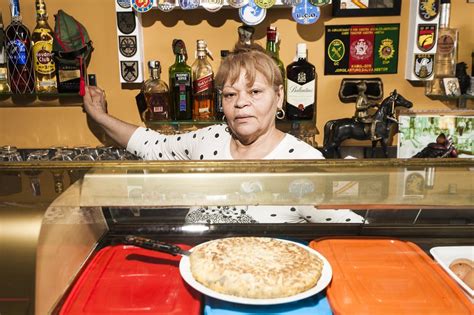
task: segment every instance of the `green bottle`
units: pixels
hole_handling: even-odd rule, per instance
[[[172,45],[175,56],[175,63],[169,67],[169,81],[173,111],[173,120],[192,120],[192,68],[186,64],[187,57],[187,53],[185,45],[183,41],[179,39],[174,39]]]
[[[286,71],[285,67],[283,63],[279,57],[279,49],[277,43],[277,31],[276,27],[270,25],[267,29],[267,39],[266,50],[268,54],[273,58],[276,63],[282,75],[283,82],[285,82],[285,75]]]

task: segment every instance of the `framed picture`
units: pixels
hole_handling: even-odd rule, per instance
[[[452,152],[448,151],[454,147],[457,157],[462,158],[474,158],[474,111],[466,111],[455,115],[448,113],[441,114],[436,115],[432,114],[419,114],[415,113],[405,114],[400,114],[399,119],[399,128],[397,158],[427,157],[453,157]]]
[[[401,0],[333,0],[332,3],[333,12],[333,16],[340,17],[372,16],[385,16],[400,15],[401,7]]]
[[[420,199],[424,198],[425,190],[425,170],[411,170],[405,169],[404,175],[403,188],[403,198],[413,198]]]
[[[449,96],[456,97],[461,95],[460,87],[458,78],[443,78],[443,82],[446,96]]]

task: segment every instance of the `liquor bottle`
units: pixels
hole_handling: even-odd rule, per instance
[[[57,93],[57,88],[56,69],[52,54],[53,46],[53,31],[48,23],[48,17],[44,0],[36,0],[37,24],[32,34],[33,54],[33,60],[36,80],[35,81],[36,93]]]
[[[435,55],[434,67],[434,75],[433,80],[427,82],[426,94],[433,95],[446,95],[443,82],[443,78],[451,77],[455,77],[457,58],[458,30],[449,27],[450,17],[450,12],[451,0],[440,0],[440,20],[437,43],[437,51]]]
[[[214,104],[215,102],[215,112],[216,120],[222,120],[224,117],[223,103],[222,96],[222,87],[218,88],[219,87],[215,87]],[[220,52],[221,60],[228,56],[229,52],[229,50],[221,50]]]
[[[214,102],[213,98],[214,88],[214,75],[212,67],[207,58],[207,56],[212,57],[204,40],[197,40],[197,46],[196,59],[192,66],[193,80],[193,119],[198,120],[210,120],[214,119]]]
[[[316,105],[316,85],[317,77],[314,65],[313,65],[307,61],[307,51],[305,43],[297,43],[297,51],[296,60],[287,66],[286,70],[287,84],[286,107],[286,115],[289,120],[308,120],[313,119]]]
[[[5,48],[5,35],[2,16],[2,14],[0,11],[0,94],[3,93],[7,93],[11,92],[8,78],[7,59]]]
[[[250,48],[254,46],[254,41],[253,36],[255,32],[255,28],[251,26],[245,25],[243,25],[238,27],[238,43],[236,44],[236,48],[250,47]]]
[[[169,82],[171,98],[172,100],[171,105],[173,109],[173,120],[192,120],[192,87],[191,83],[192,77],[192,70],[190,66],[186,64],[187,57],[187,53],[185,45],[183,41],[176,38],[173,42],[173,51],[175,55],[175,63],[169,67]]]
[[[278,37],[277,28],[273,26],[269,26],[267,29],[267,37],[266,50],[267,52],[272,58],[275,61],[277,65],[280,70],[282,77],[284,83],[285,81],[285,73],[286,73],[284,65],[279,56]]]
[[[171,113],[169,89],[166,83],[160,78],[161,72],[160,61],[153,60],[148,62],[148,65],[150,73],[150,78],[144,82],[142,89],[147,104],[147,108],[142,115],[143,121],[157,121],[170,120],[171,116]]]
[[[34,92],[34,73],[32,65],[31,40],[30,32],[22,22],[20,11],[19,0],[10,0],[12,20],[6,29],[5,32],[6,49],[8,58],[8,69],[10,76],[10,83],[12,92],[18,94],[30,94]]]

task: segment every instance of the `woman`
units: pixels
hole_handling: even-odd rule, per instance
[[[105,93],[96,87],[88,87],[84,100],[85,111],[118,143],[145,160],[211,160],[254,159],[323,159],[322,154],[316,149],[292,136],[277,129],[275,125],[275,117],[285,116],[282,108],[284,97],[283,81],[279,69],[271,58],[263,52],[252,49],[242,49],[234,52],[224,59],[216,75],[215,82],[217,87],[222,89],[223,99],[223,107],[226,124],[215,125],[184,134],[170,136],[161,134],[147,128],[138,127],[119,120],[107,114],[105,108]],[[361,217],[348,210],[316,210],[312,207],[289,207],[241,206],[239,207],[203,207],[191,210],[186,217],[186,222],[229,223],[246,222],[287,223],[306,222],[361,222]]]

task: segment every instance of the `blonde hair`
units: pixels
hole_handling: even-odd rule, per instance
[[[282,84],[283,86],[283,79],[280,71],[274,60],[268,55],[265,52],[261,46],[251,47],[253,46],[240,47],[236,46],[235,50],[223,59],[217,72],[215,79],[216,88],[222,89],[225,83],[228,81],[233,85],[239,78],[242,70],[245,71],[249,87],[254,84],[257,72],[262,74],[270,85],[277,91]]]

